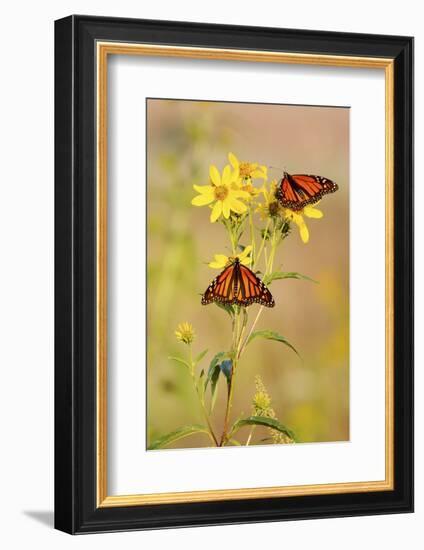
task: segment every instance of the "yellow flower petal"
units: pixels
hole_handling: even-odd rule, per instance
[[[202,194],[197,196],[192,199],[191,204],[195,206],[203,206],[209,204],[213,201],[215,197],[214,197],[213,193],[209,193],[211,194]]]
[[[222,202],[222,211],[224,218],[228,219],[230,216],[230,196],[229,196],[223,201]]]
[[[228,158],[230,162],[234,169],[238,171],[239,169],[239,162],[237,158],[234,154],[230,152],[228,155]]]
[[[278,185],[277,180],[272,180],[271,184],[270,185],[270,193],[274,195],[275,195],[276,191],[277,191]]]
[[[304,215],[308,217],[308,218],[321,219],[324,215],[322,211],[313,207],[314,206],[308,205],[306,205],[303,211]]]
[[[229,165],[226,165],[224,168],[222,176],[221,185],[225,186],[229,186],[232,180],[232,174],[231,169]]]
[[[262,193],[267,201],[268,201],[268,193],[264,185],[262,187],[258,188],[257,187],[258,194]]]
[[[251,173],[251,177],[255,178],[259,178],[266,179],[267,177],[265,173],[260,169],[256,169]]]
[[[212,261],[212,262],[209,263],[208,266],[213,269],[222,269],[226,266],[220,263]]]
[[[242,198],[249,199],[250,197],[249,193],[240,189],[234,189],[231,194],[235,198]]]
[[[300,234],[302,241],[306,244],[309,240],[309,232],[307,227],[302,216],[303,215],[298,214],[294,212],[291,212],[291,216],[290,214],[291,219],[295,222],[299,229]]]
[[[213,223],[219,218],[222,212],[222,203],[221,201],[217,201],[214,206],[211,213],[210,220]]]
[[[193,185],[193,187],[198,193],[203,194],[209,193],[213,193],[213,186],[209,185],[205,185],[201,186],[197,185]]]
[[[246,205],[244,204],[240,201],[235,198],[230,196],[227,200],[231,201],[230,202],[230,209],[235,212],[240,214],[246,211],[247,209]]]
[[[306,244],[309,240],[309,232],[307,227],[305,223],[304,223],[300,226],[300,234],[302,241]]]
[[[219,172],[216,166],[214,165],[210,165],[209,174],[210,174],[210,178],[212,182],[215,186],[217,186],[221,185],[221,177]]]
[[[230,185],[230,189],[238,191],[241,190],[244,184],[244,180],[239,176],[238,171],[234,171],[232,175],[232,181]]]
[[[183,322],[178,325],[175,334],[177,340],[186,344],[191,344],[195,338],[195,334],[192,324],[187,322]]]
[[[244,248],[243,252],[238,255],[240,261],[244,260],[250,253],[253,247],[252,245],[249,245]],[[249,261],[250,263],[250,260]]]
[[[228,257],[225,255],[219,254],[215,254],[217,255],[214,255],[215,260],[211,262],[207,265],[212,268],[217,269],[221,269],[225,267],[228,262]]]

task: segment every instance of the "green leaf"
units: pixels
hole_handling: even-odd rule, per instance
[[[221,371],[219,367],[219,365],[218,364],[214,371],[210,381],[211,383],[211,395],[210,412],[212,412],[216,402],[218,391],[218,385],[217,385],[219,377]]]
[[[197,385],[199,396],[203,404],[205,389],[206,391],[206,387],[203,378],[204,380],[205,374],[204,369],[202,369],[199,377]]]
[[[208,350],[207,348],[206,350],[202,351],[194,360],[194,364],[197,365],[204,357],[207,354]]]
[[[268,285],[274,280],[287,279],[300,279],[307,280],[312,282],[317,283],[317,281],[305,275],[303,275],[297,272],[283,272],[278,271],[270,273],[263,278],[263,282]]]
[[[226,377],[228,386],[229,386],[231,381],[232,375],[232,371],[233,363],[231,359],[227,359],[223,361],[222,361],[219,366],[220,369],[224,375]]]
[[[218,387],[217,385],[220,373],[220,363],[225,357],[229,357],[227,352],[218,352],[213,358],[210,363],[207,376],[205,382],[205,392],[209,383],[211,384],[211,401],[210,410],[212,411],[216,401],[217,395],[217,391]]]
[[[173,356],[168,356],[168,359],[173,360],[181,364],[182,364],[190,370],[191,370],[191,367],[189,363],[185,360],[179,357]]]
[[[214,302],[215,305],[220,308],[227,312],[230,317],[232,318],[234,315],[234,308],[232,305],[226,304],[219,302]]]
[[[269,240],[271,236],[271,232],[269,230],[261,229],[260,230],[261,234],[261,238],[267,240]]]
[[[260,337],[280,342],[284,344],[294,351],[299,357],[301,357],[296,349],[286,338],[274,331],[268,330],[263,330],[259,331],[256,331],[251,334],[246,344],[246,345],[256,338]]]
[[[205,384],[207,388],[207,384],[211,381],[213,375],[216,368],[219,370],[219,366],[220,362],[229,354],[226,352],[219,352],[212,358],[208,371],[208,375]]]
[[[189,425],[181,427],[175,431],[162,436],[158,438],[149,445],[148,449],[151,450],[162,448],[178,440],[196,433],[205,433],[209,435],[209,431],[205,426],[199,425]]]
[[[283,433],[294,441],[295,441],[295,437],[293,432],[283,425],[277,420],[273,418],[264,417],[260,416],[254,416],[236,421],[232,427],[229,433],[229,439],[237,431],[244,426],[249,425],[259,425],[267,427]]]

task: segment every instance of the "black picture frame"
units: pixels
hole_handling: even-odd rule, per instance
[[[173,527],[241,523],[409,512],[413,511],[413,39],[409,37],[173,22],[72,15],[55,22],[55,527],[71,534]],[[394,330],[394,490],[384,491],[206,502],[101,508],[96,505],[96,230],[96,162],[95,45],[98,40],[259,50],[326,54],[338,56],[386,57],[394,59],[394,300],[395,321]]]

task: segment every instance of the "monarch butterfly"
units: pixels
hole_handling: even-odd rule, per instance
[[[312,175],[291,175],[285,172],[276,192],[276,197],[283,206],[295,211],[302,210],[306,205],[316,203],[326,194],[333,193],[338,190],[338,185],[334,182],[324,177]]]
[[[264,283],[247,267],[240,263],[239,258],[230,258],[230,263],[225,268],[211,283],[202,296],[202,305],[206,305],[214,302],[218,302],[231,305],[234,304],[244,306],[248,306],[255,302],[267,307],[274,307],[275,302],[270,292]]]

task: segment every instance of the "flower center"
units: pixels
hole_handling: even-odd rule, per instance
[[[217,186],[214,191],[216,199],[222,201],[228,196],[228,189],[226,186],[220,185],[221,186]]]
[[[278,215],[280,206],[279,205],[278,201],[273,201],[269,203],[268,208],[270,216],[274,216]]]
[[[240,176],[245,177],[250,177],[251,171],[251,167],[250,163],[242,162],[239,165],[239,170]]]

